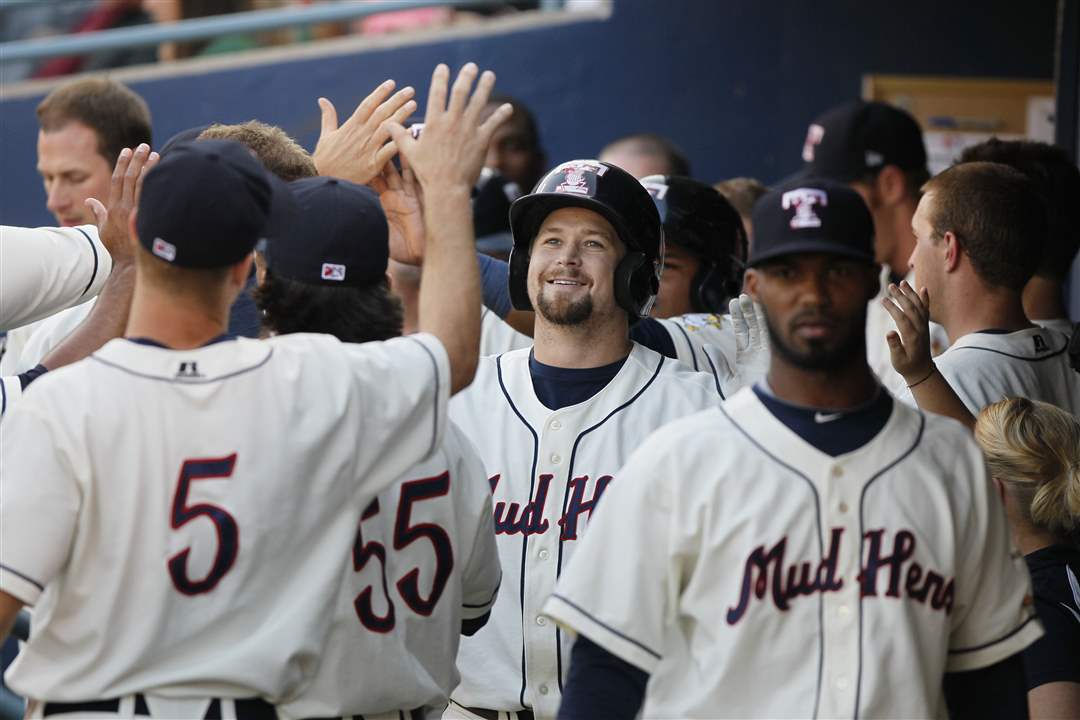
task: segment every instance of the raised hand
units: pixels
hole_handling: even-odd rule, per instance
[[[414,89],[408,86],[391,95],[395,86],[394,80],[387,80],[366,97],[357,107],[353,114],[339,128],[337,112],[330,100],[320,97],[318,101],[321,112],[321,133],[312,158],[320,175],[342,178],[360,184],[367,184],[380,174],[387,163],[397,152],[397,147],[389,141],[390,135],[385,125],[387,121],[402,123],[416,110],[417,105],[412,98],[415,93]]]
[[[86,204],[94,213],[101,241],[111,255],[114,266],[132,262],[134,249],[129,233],[129,219],[138,202],[143,180],[148,171],[157,164],[160,158],[157,152],[151,152],[149,145],[142,143],[134,151],[125,147],[119,154],[111,179],[107,207],[97,198],[87,198]]]
[[[748,295],[744,293],[729,302],[729,311],[736,340],[736,364],[735,373],[740,378],[741,385],[750,384],[765,375],[768,371],[770,356],[767,325],[762,308]]]
[[[928,291],[924,288],[918,293],[904,280],[900,285],[890,284],[887,290],[889,296],[882,299],[882,305],[894,320],[898,330],[887,333],[886,337],[890,350],[891,364],[909,386],[926,379],[933,371],[929,325],[929,304]]]
[[[484,121],[479,121],[495,82],[495,74],[487,70],[481,74],[474,90],[473,85],[479,72],[475,63],[467,63],[449,89],[449,68],[443,64],[437,65],[432,77],[422,134],[416,139],[395,118],[387,121],[386,126],[398,150],[406,158],[421,186],[429,197],[435,187],[442,191],[456,190],[469,192],[477,181],[494,130],[512,115],[512,105],[503,104]]]
[[[387,218],[389,233],[389,252],[392,259],[400,263],[411,265],[421,265],[423,258],[425,227],[423,217],[422,195],[414,175],[403,155],[401,172],[396,168],[393,162],[388,162],[380,175],[373,179],[370,185],[379,195],[380,201]]]

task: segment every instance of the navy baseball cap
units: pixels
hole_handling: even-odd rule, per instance
[[[799,176],[822,178],[843,182],[857,181],[871,175],[887,165],[894,165],[905,171],[926,171],[927,158],[921,130],[916,120],[904,110],[882,102],[868,102],[859,100],[832,108],[821,115],[809,126],[802,153],[805,166]]]
[[[141,245],[158,258],[173,265],[194,268],[224,267],[238,262],[251,252],[259,240],[274,232],[270,219],[283,223],[289,216],[289,191],[286,185],[269,174],[248,148],[236,142],[219,139],[176,144],[147,175],[143,182],[136,220],[136,228]]]
[[[755,266],[781,256],[806,253],[829,253],[874,263],[874,229],[872,217],[861,196],[844,184],[823,179],[794,179],[774,188],[755,204],[752,216],[754,240],[747,266]]]
[[[311,177],[290,182],[289,186],[296,203],[296,212],[291,231],[270,237],[266,247],[267,265],[277,275],[310,285],[366,287],[384,279],[389,260],[389,237],[387,221],[376,193],[370,189],[344,180],[327,177]]]

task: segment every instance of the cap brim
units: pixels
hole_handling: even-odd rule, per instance
[[[605,218],[614,228],[620,241],[628,247],[633,247],[633,243],[627,241],[631,236],[623,220],[606,205],[588,196],[565,193],[535,193],[523,196],[513,203],[510,210],[510,222],[515,245],[528,245],[533,239],[547,215],[561,208],[577,207],[593,211]]]
[[[752,256],[747,263],[747,267],[754,267],[781,257],[797,254],[830,254],[862,261],[872,265],[875,261],[874,257],[858,250],[824,241],[811,239],[805,239],[772,247],[762,254]]]

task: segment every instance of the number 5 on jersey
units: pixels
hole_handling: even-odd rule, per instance
[[[396,582],[396,587],[401,598],[411,610],[422,616],[430,616],[445,589],[454,565],[453,548],[449,537],[443,528],[431,523],[410,524],[413,507],[416,503],[448,495],[450,485],[449,474],[445,472],[438,476],[401,483],[393,535],[393,547],[395,551],[401,551],[416,541],[425,538],[430,541],[434,552],[435,568],[431,592],[426,598],[421,594],[419,583],[420,567],[414,567]],[[386,550],[383,544],[375,540],[365,542],[363,538],[363,522],[376,516],[380,511],[379,502],[376,498],[363,513],[358,527],[353,549],[353,569],[359,573],[364,569],[373,556],[379,560],[383,593],[386,598],[387,612],[381,616],[375,612],[372,600],[373,589],[370,585],[358,594],[353,602],[359,621],[372,632],[388,633],[395,627],[395,605],[389,594],[386,573]]]
[[[236,521],[224,508],[208,503],[187,504],[192,482],[200,480],[226,479],[232,476],[237,457],[235,453],[223,458],[195,459],[183,461],[171,509],[171,526],[175,531],[203,515],[213,523],[217,536],[217,546],[213,563],[207,575],[201,579],[191,579],[188,570],[188,560],[191,548],[187,547],[168,560],[168,571],[177,590],[186,595],[192,596],[210,592],[230,570],[235,562],[239,546],[239,534]]]

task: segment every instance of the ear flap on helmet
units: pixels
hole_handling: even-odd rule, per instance
[[[529,262],[529,247],[514,244],[509,257],[509,268],[508,283],[511,302],[514,309],[522,311],[529,311],[533,310],[530,299],[528,295],[527,282]]]
[[[648,316],[659,288],[659,282],[654,265],[644,253],[630,250],[620,261],[615,270],[615,300],[622,308],[634,308],[630,313],[632,323],[638,318]]]

